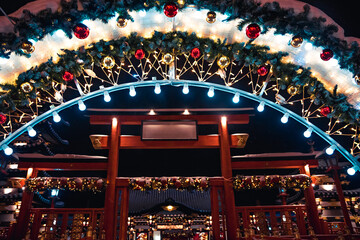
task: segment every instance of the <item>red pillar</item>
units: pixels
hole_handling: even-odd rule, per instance
[[[334,167],[331,167],[336,188],[338,195],[339,200],[341,205],[342,213],[343,211],[344,220],[346,224],[351,232],[352,233],[354,233],[353,229],[349,215],[346,203],[343,192],[337,169],[339,167],[332,166]]]
[[[309,223],[313,228],[315,232],[316,233],[320,234],[322,233],[322,229],[320,221],[316,204],[315,196],[313,188],[311,184],[307,189],[304,190],[304,193],[306,202],[307,214],[309,222]],[[300,168],[300,172],[301,174],[305,174],[311,177],[310,172],[309,165],[305,165]]]
[[[214,178],[210,180],[210,184],[211,204],[212,223],[213,237],[215,239],[220,239],[220,225],[219,214],[220,216],[219,207],[219,203],[218,188],[223,185],[222,180],[220,181]]]
[[[129,202],[129,190],[128,186],[129,184],[129,180],[127,179],[118,179],[116,184],[119,190],[119,197],[121,197],[120,206],[119,231],[119,239],[127,239],[128,222]],[[117,214],[118,210],[116,210]]]
[[[220,149],[221,161],[221,166],[222,176],[225,178],[224,183],[225,207],[226,219],[226,223],[228,239],[236,239],[237,235],[236,233],[237,227],[237,220],[235,208],[235,202],[233,189],[232,178],[231,154],[230,151],[230,136],[229,138],[227,119],[226,117],[221,117],[221,120],[219,126]]]
[[[108,158],[107,181],[107,186],[105,195],[104,218],[104,227],[106,235],[106,239],[110,240],[114,239],[115,235],[116,198],[116,179],[118,172],[119,145],[120,143],[120,123],[117,118],[113,118],[111,127],[110,144],[109,154]]]

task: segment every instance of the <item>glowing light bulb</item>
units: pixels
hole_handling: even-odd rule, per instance
[[[240,99],[240,95],[237,91],[237,94],[236,92],[232,100],[234,103],[239,103]]]
[[[209,89],[207,94],[209,98],[210,96],[210,98],[214,97],[214,87],[210,87],[210,89]]]
[[[325,150],[326,154],[331,155],[333,154],[336,148],[336,146],[334,145],[332,145]]]
[[[281,119],[281,122],[285,124],[286,123],[288,122],[289,117],[289,113],[285,113]]]
[[[185,83],[182,90],[183,94],[188,94],[189,92],[189,88],[187,83]]]
[[[132,97],[136,96],[136,91],[134,86],[130,86],[129,93],[130,96]]]
[[[183,115],[190,115],[190,113],[188,109],[185,109],[183,113]]]
[[[53,121],[57,123],[61,121],[61,118],[57,112],[53,112],[52,114],[53,118]]]
[[[80,99],[78,102],[78,106],[80,111],[82,111],[86,110],[86,106],[82,100]]]
[[[2,148],[4,151],[5,155],[9,156],[13,154],[13,149],[6,145],[3,145]]]
[[[257,108],[257,109],[259,112],[263,112],[264,111],[265,103],[264,101],[261,101]]]
[[[309,138],[310,138],[312,133],[313,129],[314,128],[310,127],[304,132],[304,137]]]
[[[152,109],[151,109],[148,114],[151,115],[156,115],[155,111]]]
[[[27,128],[28,134],[30,137],[35,137],[37,133],[32,126],[28,126]]]
[[[154,91],[156,94],[160,94],[161,92],[161,88],[159,83],[156,83],[155,86]]]
[[[348,169],[347,170],[348,175],[349,175],[353,176],[356,172],[355,168],[353,167],[352,167]]]
[[[146,15],[146,11],[142,10],[140,11],[139,12],[139,16],[141,17],[145,17]]]
[[[106,102],[110,102],[111,101],[111,97],[108,91],[104,91],[104,101]]]

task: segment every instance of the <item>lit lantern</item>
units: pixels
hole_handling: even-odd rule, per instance
[[[79,39],[85,39],[89,36],[90,30],[87,26],[81,23],[77,24],[73,29],[74,35]]]

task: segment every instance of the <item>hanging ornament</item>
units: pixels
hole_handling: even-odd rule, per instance
[[[107,56],[103,58],[102,61],[102,66],[107,69],[112,69],[115,65],[115,61],[113,57],[111,56]]]
[[[224,68],[226,68],[230,63],[230,58],[226,56],[223,56],[219,58],[217,62],[218,66],[223,69]]]
[[[292,85],[288,86],[287,90],[288,94],[292,96],[296,95],[299,91],[298,87],[294,86],[295,85]]]
[[[26,41],[22,43],[21,46],[21,50],[26,54],[30,54],[34,52],[35,48],[32,43],[33,42],[27,41]]]
[[[303,38],[298,36],[294,36],[291,41],[290,43],[291,45],[292,46],[296,48],[300,47],[303,42]]]
[[[21,84],[20,87],[23,92],[28,93],[32,91],[33,90],[33,86],[28,82],[25,82]]]
[[[321,59],[324,61],[329,61],[333,56],[334,55],[332,50],[328,49],[324,49],[320,55]]]
[[[172,54],[168,53],[164,54],[166,55],[163,55],[162,61],[166,63],[167,65],[171,64],[174,60],[174,56]]]
[[[196,59],[197,57],[198,59],[201,55],[201,50],[200,52],[199,48],[193,48],[191,51],[191,56]]]
[[[127,19],[124,18],[120,16],[117,18],[117,26],[120,28],[125,28],[127,25]]]
[[[167,17],[171,18],[176,16],[178,12],[178,7],[176,3],[170,2],[168,3],[166,3],[164,7],[164,13]]]
[[[216,13],[213,11],[209,11],[207,14],[207,16],[206,21],[211,24],[215,22],[216,20]]]
[[[73,29],[74,35],[79,39],[85,39],[89,36],[90,30],[87,26],[81,23],[77,24]]]
[[[248,38],[252,39],[256,39],[260,34],[261,30],[259,25],[254,23],[249,25],[248,25],[246,29],[246,34]]]
[[[320,110],[320,112],[322,116],[327,117],[329,113],[330,115],[331,111],[330,107],[326,106],[324,108],[323,106]]]
[[[0,125],[4,124],[6,122],[7,118],[5,114],[1,113],[0,114]]]
[[[135,52],[135,58],[139,60],[143,59],[145,56],[145,51],[142,49],[137,49]]]
[[[268,67],[266,66],[262,66],[257,69],[257,73],[261,76],[266,76],[264,75],[268,74]]]
[[[74,77],[73,74],[67,71],[63,74],[63,80],[67,82],[73,80]]]

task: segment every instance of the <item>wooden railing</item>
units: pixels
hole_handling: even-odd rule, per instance
[[[64,208],[60,209],[52,208],[33,208],[31,211],[30,220],[26,237],[26,239],[60,239],[58,240],[67,239],[105,239],[103,232],[103,209],[97,209],[93,208],[89,209],[76,209]]]
[[[277,205],[275,206],[262,206],[240,207],[236,207],[237,214],[238,218],[238,223],[240,231],[244,236],[247,234],[252,235],[277,236],[293,236],[297,232],[302,235],[307,235],[306,220],[306,207],[303,205]]]

